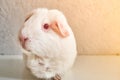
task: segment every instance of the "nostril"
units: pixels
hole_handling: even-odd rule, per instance
[[[22,43],[25,43],[28,39],[28,37],[20,36],[19,39]]]
[[[28,39],[28,37],[24,38],[24,41],[27,41]]]

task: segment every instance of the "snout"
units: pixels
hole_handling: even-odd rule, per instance
[[[26,43],[29,39],[29,38],[24,36],[20,34],[19,36],[19,40],[21,45],[25,50],[26,48]]]

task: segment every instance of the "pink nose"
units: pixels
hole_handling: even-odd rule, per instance
[[[28,39],[28,37],[25,37],[21,35],[20,34],[19,39],[23,47],[25,47],[25,44]]]

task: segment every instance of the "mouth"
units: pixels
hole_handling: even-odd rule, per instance
[[[27,39],[24,41],[23,42],[20,38],[19,42],[20,40],[20,44],[23,49],[30,52],[30,51],[27,47],[26,45],[28,41],[28,39]]]
[[[23,49],[27,49],[26,44],[21,42],[21,45]]]
[[[27,49],[26,44],[25,42],[20,41],[20,44],[22,48],[26,50]]]
[[[31,52],[31,50],[27,48],[26,44],[21,43],[21,47],[25,50],[29,52]]]

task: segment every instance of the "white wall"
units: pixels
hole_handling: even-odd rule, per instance
[[[25,14],[32,10],[32,9],[40,7],[46,7],[50,9],[52,8],[56,8],[60,10],[64,13],[67,18],[69,23],[75,34],[77,42],[78,48],[78,53],[81,54],[120,54],[120,0],[0,0],[0,54],[21,54],[19,47],[16,45],[18,45],[16,42],[18,29],[22,26],[24,20]]]

